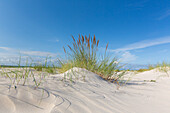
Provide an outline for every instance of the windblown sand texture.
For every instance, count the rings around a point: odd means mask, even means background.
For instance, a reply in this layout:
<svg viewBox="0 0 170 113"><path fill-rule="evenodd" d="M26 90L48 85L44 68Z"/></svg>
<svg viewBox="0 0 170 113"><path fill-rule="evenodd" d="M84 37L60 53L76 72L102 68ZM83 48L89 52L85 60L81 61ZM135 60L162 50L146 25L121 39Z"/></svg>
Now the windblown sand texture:
<svg viewBox="0 0 170 113"><path fill-rule="evenodd" d="M7 78L1 77L0 80L0 113L170 113L170 78L165 73L157 71L156 69L136 74L131 72L127 73L125 78L133 77L126 84L117 89L117 85L108 82L103 80L97 75L84 69L78 68L74 68L62 74L59 74L48 76L39 88L35 90L31 85L33 81L30 81L30 84L26 86L19 85L16 90L13 88L9 89L10 82ZM61 80L65 77L67 79L71 77L69 76L72 75L72 82L69 80ZM150 82L150 80L156 80L156 82ZM77 76L78 80L74 80ZM67 76L69 72L71 74ZM85 81L83 80L85 75ZM74 72L74 75L71 73Z"/></svg>

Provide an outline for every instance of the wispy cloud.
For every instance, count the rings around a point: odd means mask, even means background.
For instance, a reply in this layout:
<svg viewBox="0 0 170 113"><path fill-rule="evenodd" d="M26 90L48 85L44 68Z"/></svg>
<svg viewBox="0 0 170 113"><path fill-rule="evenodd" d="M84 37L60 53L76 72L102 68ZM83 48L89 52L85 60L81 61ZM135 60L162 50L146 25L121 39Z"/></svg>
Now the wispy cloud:
<svg viewBox="0 0 170 113"><path fill-rule="evenodd" d="M155 46L157 45L170 43L170 36L166 37L158 38L150 40L145 40L131 44L128 45L122 48L121 48L110 50L108 51L113 52L126 51L140 49L148 47Z"/></svg>
<svg viewBox="0 0 170 113"><path fill-rule="evenodd" d="M54 41L59 42L59 40L57 39Z"/></svg>
<svg viewBox="0 0 170 113"><path fill-rule="evenodd" d="M5 47L0 47L0 49L7 50L7 51L11 50L11 48Z"/></svg>
<svg viewBox="0 0 170 113"><path fill-rule="evenodd" d="M127 51L123 52L123 54L121 55L121 59L119 59L123 62L127 62L126 63L135 61L137 58L137 56L133 54L128 51Z"/></svg>
<svg viewBox="0 0 170 113"><path fill-rule="evenodd" d="M49 52L35 51L22 51L19 53L32 56L54 56L52 57L58 56L56 55L58 54Z"/></svg>
<svg viewBox="0 0 170 113"><path fill-rule="evenodd" d="M44 62L45 59L48 55L48 57L50 56L53 58L50 60L54 60L55 59L57 55L59 55L58 53L54 53L41 51L28 51L20 50L20 51L16 49L5 47L0 47L1 50L4 50L0 52L0 65L16 65L18 64L20 55L22 56L21 62L24 64L29 57L30 59L30 57L34 59L34 62L42 62L40 61Z"/></svg>
<svg viewBox="0 0 170 113"><path fill-rule="evenodd" d="M161 15L158 19L159 20L161 20L168 17L169 15L170 17L170 9L167 9L169 10L165 10L167 11Z"/></svg>
<svg viewBox="0 0 170 113"><path fill-rule="evenodd" d="M26 55L35 56L54 56L52 57L59 55L56 53L47 52L41 51L24 51L22 50L20 51L16 49L5 47L0 47L0 49L2 49L8 51L9 53L13 52L14 53L18 53Z"/></svg>

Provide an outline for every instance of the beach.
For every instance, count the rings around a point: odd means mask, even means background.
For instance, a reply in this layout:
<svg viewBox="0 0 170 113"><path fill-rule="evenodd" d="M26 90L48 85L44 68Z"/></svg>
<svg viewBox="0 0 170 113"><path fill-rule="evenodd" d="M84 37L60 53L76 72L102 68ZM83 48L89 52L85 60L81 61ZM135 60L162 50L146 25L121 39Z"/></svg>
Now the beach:
<svg viewBox="0 0 170 113"><path fill-rule="evenodd" d="M8 78L1 77L0 82L0 109L1 113L62 113L170 113L170 103L169 105L170 98L170 78L165 73L161 72L156 69L139 73L127 72L124 78L125 81L127 81L126 84L118 85L104 80L99 76L91 72L84 69L78 68L74 68L62 74L49 75L36 90L32 85L32 81L27 85L23 86L18 84L16 89L11 87L9 90L10 80L9 82ZM72 80L70 80L70 76L66 76L65 79L63 77L68 74L75 74L72 76ZM79 79L74 78L74 75L78 76Z"/></svg>

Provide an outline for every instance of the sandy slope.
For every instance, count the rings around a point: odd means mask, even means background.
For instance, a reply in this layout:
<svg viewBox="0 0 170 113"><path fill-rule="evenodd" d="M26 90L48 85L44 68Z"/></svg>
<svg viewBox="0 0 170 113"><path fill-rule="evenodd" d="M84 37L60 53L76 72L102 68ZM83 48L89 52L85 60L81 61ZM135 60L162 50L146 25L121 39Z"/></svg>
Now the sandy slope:
<svg viewBox="0 0 170 113"><path fill-rule="evenodd" d="M35 90L30 86L20 86L16 89L8 89L9 81L1 77L0 80L0 113L61 113L170 113L170 77L162 76L166 74L164 73L153 70L133 75L135 74L130 73L125 76L134 76L126 85L122 86L117 91L117 86L111 83L104 81L97 75L83 69L78 68L74 68L63 74L53 75L47 78L39 89ZM72 73L73 70L74 74L72 77L72 80L75 80L75 76L80 79L72 82L66 80L62 81L64 74L68 79L67 73ZM156 80L156 82L148 82L151 80ZM83 80L83 76L85 76L85 83Z"/></svg>

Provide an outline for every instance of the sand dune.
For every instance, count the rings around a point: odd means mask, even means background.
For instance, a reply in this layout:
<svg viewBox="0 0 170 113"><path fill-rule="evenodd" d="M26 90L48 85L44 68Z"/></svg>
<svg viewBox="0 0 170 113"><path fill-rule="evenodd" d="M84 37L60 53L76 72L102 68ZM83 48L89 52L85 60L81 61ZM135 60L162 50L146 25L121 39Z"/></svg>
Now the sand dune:
<svg viewBox="0 0 170 113"><path fill-rule="evenodd" d="M84 69L78 68L74 68L69 70L63 74L52 75L47 78L39 88L35 90L31 85L23 86L18 86L17 89L11 88L9 91L9 86L10 82L6 79L2 77L0 79L0 113L170 113L170 77L165 76L164 77L165 73L154 70L148 71L141 73L136 74L130 73L126 75L128 77L133 76L129 82L125 85L121 86L118 90L116 85L103 80L97 75ZM156 80L156 82L150 82L150 80ZM66 80L62 80L65 75Z"/></svg>

